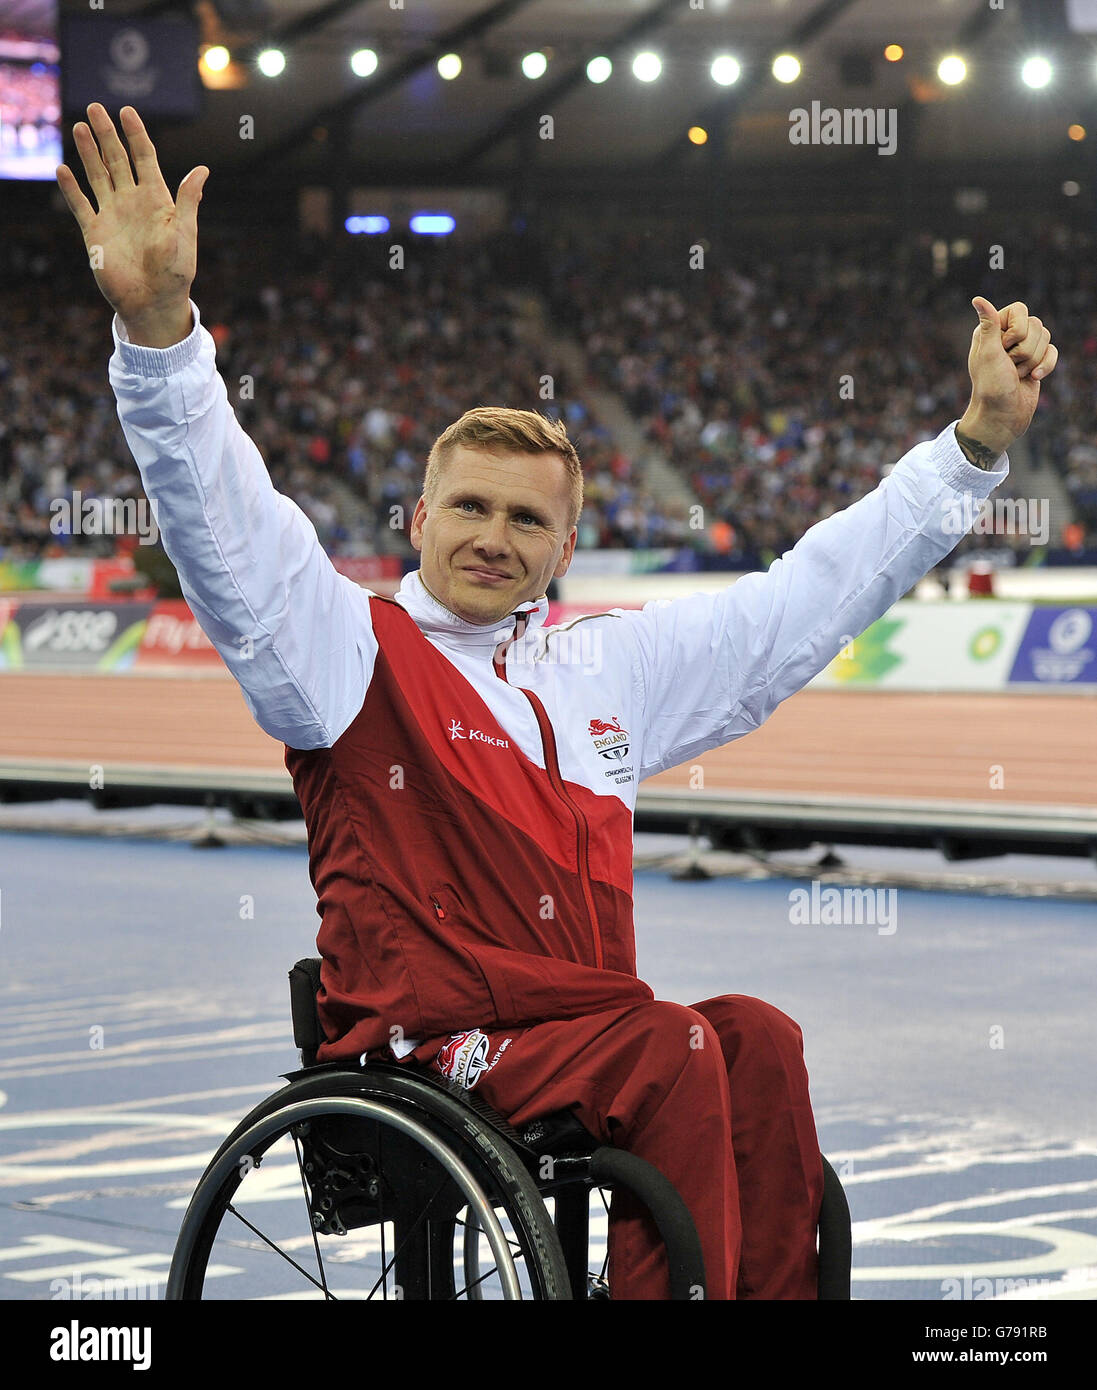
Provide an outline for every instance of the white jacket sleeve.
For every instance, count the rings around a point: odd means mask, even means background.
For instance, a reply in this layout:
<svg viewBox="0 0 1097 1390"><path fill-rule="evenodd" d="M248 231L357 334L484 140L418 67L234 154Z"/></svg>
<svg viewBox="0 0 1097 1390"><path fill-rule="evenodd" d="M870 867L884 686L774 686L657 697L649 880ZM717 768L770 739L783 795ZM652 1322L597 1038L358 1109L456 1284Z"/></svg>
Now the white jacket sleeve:
<svg viewBox="0 0 1097 1390"><path fill-rule="evenodd" d="M621 612L634 645L637 694L644 712L640 778L648 777L753 731L789 696L798 691L959 543L972 524L980 502L1008 475L1008 457L1001 455L993 471L980 470L967 461L955 440L953 422L940 435L909 450L876 489L852 505L811 527L794 547L763 572L748 574L721 592L647 604L641 611Z"/></svg>
<svg viewBox="0 0 1097 1390"><path fill-rule="evenodd" d="M371 625L368 593L334 569L302 509L275 490L259 450L239 424L216 366L214 340L202 324L193 300L194 329L182 342L163 349L131 344L117 314L111 323L115 346L108 368L121 426L137 464L168 555L178 570L182 591L195 616L233 674L256 721L269 735L299 749L331 746L360 712L378 649Z"/></svg>

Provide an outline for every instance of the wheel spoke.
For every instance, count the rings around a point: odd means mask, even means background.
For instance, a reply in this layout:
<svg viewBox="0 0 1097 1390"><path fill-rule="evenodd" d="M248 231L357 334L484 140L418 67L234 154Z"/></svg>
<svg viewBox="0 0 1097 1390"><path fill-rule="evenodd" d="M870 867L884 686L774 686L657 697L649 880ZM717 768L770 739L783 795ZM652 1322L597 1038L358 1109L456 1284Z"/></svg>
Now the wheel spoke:
<svg viewBox="0 0 1097 1390"><path fill-rule="evenodd" d="M467 1295L468 1291L479 1286L482 1282L493 1274L497 1272L498 1266L493 1264L492 1268L471 1283L461 1289L456 1291L454 1295L454 1300L459 1300L463 1294Z"/></svg>
<svg viewBox="0 0 1097 1390"><path fill-rule="evenodd" d="M600 1274L600 1278L604 1280L608 1280L608 1264L609 1260L608 1245L607 1240L607 1250L603 1262ZM600 1188L598 1189L608 1220L609 1209L609 1205L606 1199L606 1189Z"/></svg>
<svg viewBox="0 0 1097 1390"><path fill-rule="evenodd" d="M506 1238L513 1254L522 1259L525 1259L525 1253L516 1238L512 1236L507 1236ZM464 1227L467 1223L455 1217L455 1224Z"/></svg>
<svg viewBox="0 0 1097 1390"><path fill-rule="evenodd" d="M380 1229L382 1274L380 1279L384 1280L387 1273L388 1265L386 1259L385 1234L385 1225L383 1207L384 1186L380 1179L378 1191L379 1197ZM384 1172L382 1149L383 1140L379 1123L376 1129L379 1174ZM387 1301L387 1283L386 1281L382 1300ZM376 1282L368 1297L372 1299L377 1286Z"/></svg>
<svg viewBox="0 0 1097 1390"><path fill-rule="evenodd" d="M184 1218L167 1283L170 1300L225 1296L208 1282L215 1242L253 1252L236 1269L220 1264L215 1274L252 1275L260 1284L241 1296L295 1297L290 1286L301 1278L305 1296L336 1300L334 1264L352 1262L358 1267L357 1287L345 1289L338 1298L386 1299L398 1295L449 1300L481 1299L483 1286L507 1300L532 1297L569 1298L571 1290L552 1219L522 1159L485 1128L469 1139L469 1121L454 1101L406 1075L380 1069L364 1082L357 1077L305 1078L262 1104L241 1122L209 1163ZM290 1204L280 1209L299 1220L294 1184L287 1170L270 1187L257 1179L238 1188L232 1180L243 1155L266 1155L279 1140L294 1158L310 1228L290 1238L258 1208L285 1195ZM349 1187L339 1146L327 1153L327 1117L365 1126L352 1132ZM327 1237L347 1224L368 1229L343 1246ZM266 1253L274 1252L295 1271L295 1280L281 1279ZM318 1154L308 1124L321 1124L323 1137ZM335 1199L334 1211L326 1212L311 1208L329 1195ZM389 1294L390 1274L406 1287ZM257 1223L261 1220L280 1234L272 1236Z"/></svg>
<svg viewBox="0 0 1097 1390"><path fill-rule="evenodd" d="M459 1299L471 1290L476 1288L492 1275L498 1272L498 1264L493 1264L487 1271L468 1283L462 1288L457 1290L454 1296L455 1300ZM511 1235L506 1235L507 1243L513 1258L517 1260L525 1260L525 1253L519 1241ZM474 1219L471 1223L458 1217L455 1220L455 1227L470 1228L482 1235L482 1229Z"/></svg>
<svg viewBox="0 0 1097 1390"><path fill-rule="evenodd" d="M302 1274L306 1279L316 1287L322 1289L323 1287L314 1277L261 1231L235 1208L232 1204L228 1202L226 1209L256 1235L267 1245Z"/></svg>
<svg viewBox="0 0 1097 1390"><path fill-rule="evenodd" d="M324 1268L319 1245L318 1233L312 1218L312 1214L309 1204L308 1191L304 1173L303 1156L297 1133L292 1134L305 1203L307 1216L308 1216L321 1283L326 1299L336 1301L328 1290Z"/></svg>
<svg viewBox="0 0 1097 1390"><path fill-rule="evenodd" d="M382 1256L383 1266L381 1274L368 1295L371 1299L379 1284L385 1279L388 1272L422 1222L427 1211L444 1189L448 1180L445 1176L431 1198L426 1203L399 1245L393 1252L392 1259L384 1264L384 1229L382 1225ZM387 1291L383 1297L387 1299Z"/></svg>

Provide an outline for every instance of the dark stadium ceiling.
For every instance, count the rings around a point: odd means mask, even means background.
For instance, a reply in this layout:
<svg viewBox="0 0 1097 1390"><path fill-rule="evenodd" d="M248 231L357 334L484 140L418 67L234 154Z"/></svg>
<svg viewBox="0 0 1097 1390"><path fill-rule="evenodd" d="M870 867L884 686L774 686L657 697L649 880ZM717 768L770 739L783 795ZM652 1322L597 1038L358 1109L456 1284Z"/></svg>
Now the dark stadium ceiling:
<svg viewBox="0 0 1097 1390"><path fill-rule="evenodd" d="M673 170L678 164L795 167L797 161L865 159L865 149L797 147L790 143L790 110L820 101L822 107L896 110L897 158L916 161L1048 160L1071 153L1068 126L1081 121L1097 146L1095 37L1068 33L1064 5L1097 7L1092 0L692 0L402 0L149 0L105 0L112 18L188 11L200 22L203 43L224 43L234 55L240 87L204 91L205 114L184 126L159 123L153 132L166 170L184 172L198 162L245 182L276 173L289 183L330 180L335 170L359 183L506 181L523 167L558 176L580 170ZM1057 65L1051 84L1034 92L1019 79L1022 60L1040 50ZM940 58L953 51L967 59L969 76L960 86L946 87L935 72ZM642 49L659 53L664 65L660 79L646 83L633 77L631 59ZM735 86L719 87L708 72L713 57L734 54L743 70ZM772 58L788 50L803 63L800 79L786 86L770 75ZM268 79L255 68L254 55L271 44L287 55L284 73ZM365 79L351 73L349 55L367 45L378 53L378 69ZM549 58L546 74L533 82L519 70L520 57L535 49ZM613 75L601 86L588 81L585 64L597 54L613 59ZM463 58L460 77L446 82L436 71L437 57L452 50ZM696 149L686 135L692 125L708 130L709 144ZM538 122L547 113L555 120L552 140L538 138ZM63 11L87 15L89 0L62 0ZM239 139L240 116L254 117L254 139ZM884 60L888 43L904 47L901 62ZM5 5L31 10L43 0L5 0Z"/></svg>

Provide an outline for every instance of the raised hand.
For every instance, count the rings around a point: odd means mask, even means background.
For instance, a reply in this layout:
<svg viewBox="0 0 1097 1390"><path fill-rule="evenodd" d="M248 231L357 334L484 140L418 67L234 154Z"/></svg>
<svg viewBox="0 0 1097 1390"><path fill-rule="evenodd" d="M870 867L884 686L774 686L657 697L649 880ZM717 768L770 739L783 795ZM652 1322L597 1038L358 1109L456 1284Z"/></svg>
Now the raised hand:
<svg viewBox="0 0 1097 1390"><path fill-rule="evenodd" d="M957 429L957 438L968 457L982 467L989 467L1029 426L1039 400L1040 382L1054 370L1059 352L1051 342L1050 331L1018 301L999 311L984 297L977 296L971 301L979 316L979 325L974 329L968 363L972 386L971 401Z"/></svg>
<svg viewBox="0 0 1097 1390"><path fill-rule="evenodd" d="M129 145L129 155L104 106L95 102L87 108L90 123L76 123L72 131L98 211L85 195L72 171L64 163L55 170L59 187L83 234L93 272L101 292L121 318L132 342L159 347L169 346L188 336L194 324L187 300L197 269L197 210L209 169L203 165L191 170L182 181L174 201L163 178L154 147L135 108L124 105L118 116Z"/></svg>

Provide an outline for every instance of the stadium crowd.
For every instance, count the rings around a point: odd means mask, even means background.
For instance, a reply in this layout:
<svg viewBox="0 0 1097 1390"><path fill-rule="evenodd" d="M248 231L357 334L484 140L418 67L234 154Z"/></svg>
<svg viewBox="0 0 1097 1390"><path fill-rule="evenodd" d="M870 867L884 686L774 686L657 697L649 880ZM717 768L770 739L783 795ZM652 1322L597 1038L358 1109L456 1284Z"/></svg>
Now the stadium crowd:
<svg viewBox="0 0 1097 1390"><path fill-rule="evenodd" d="M971 294L990 294L1000 306L1023 298L1046 319L1064 350L1063 379L1044 389L1028 439L1036 466L1049 460L1064 476L1083 529L1097 530L1097 450L1094 446L1097 353L1090 237L1046 226L997 285L973 249L935 264L932 237L914 237L900 246L862 241L841 250L823 245L776 255L762 246L705 269L685 242L675 248L638 232L613 243L559 237L544 260L550 271L546 290L553 316L578 336L601 383L621 394L651 440L667 452L732 547L738 536L763 558L785 551L814 522L849 504L875 486L886 466L965 410L970 382L947 329L956 324L958 344L976 323ZM981 532L965 539L961 549L1032 551L1029 536ZM901 324L928 325L928 331L896 334ZM1011 496L1010 481L997 494Z"/></svg>
<svg viewBox="0 0 1097 1390"><path fill-rule="evenodd" d="M971 292L994 294L993 279L961 261L940 274L924 236L899 246L820 247L777 256L760 246L701 272L656 236L503 238L470 246L409 237L405 270L388 267L388 238L346 238L338 249L276 237L252 241L203 229L194 299L218 345L218 365L241 423L260 449L276 486L302 505L330 554L413 553L406 536L430 444L465 408L507 403L563 418L584 462L586 497L579 538L580 548L692 547L747 569L766 564L820 519L872 489L888 464L964 410L967 374L936 331L896 335L896 323L939 325L972 321ZM125 497L141 491L106 377L110 313L96 289L72 227L59 225L0 243L0 303L7 332L0 353L0 560L112 550L112 538L56 536L50 528L51 500L72 495ZM1086 529L1097 532L1097 330L1092 315L1094 270L1078 235L1052 226L1002 282L1001 303L1024 297L1050 321L1064 356L1028 435L1036 464L1060 470ZM643 463L620 448L590 402L590 385L618 392L650 441L676 467L702 510L659 503L645 485ZM515 330L523 280L544 294L555 322L576 336L587 357L589 380L578 380ZM1031 555L1028 536L975 535L961 543L966 550L1010 547Z"/></svg>
<svg viewBox="0 0 1097 1390"><path fill-rule="evenodd" d="M218 364L239 420L260 449L275 484L305 509L330 554L412 553L406 536L430 446L450 421L475 404L510 404L564 418L584 462L586 498L579 541L585 548L642 546L674 529L677 540L687 538L686 522L658 514L633 462L620 451L562 367L518 340L507 292L496 283L486 250L469 259L463 247L415 246L402 273L385 270L380 246L355 247L339 261L302 249L298 257L273 240L265 249L228 236L207 236L193 296L218 346ZM109 538L55 536L50 529L50 501L79 490L83 497L133 495L141 485L120 428L106 375L111 316L70 242L45 236L0 247L0 298L8 331L0 362L0 558L31 558L69 543L69 552L106 553ZM347 488L361 505L347 508Z"/></svg>

